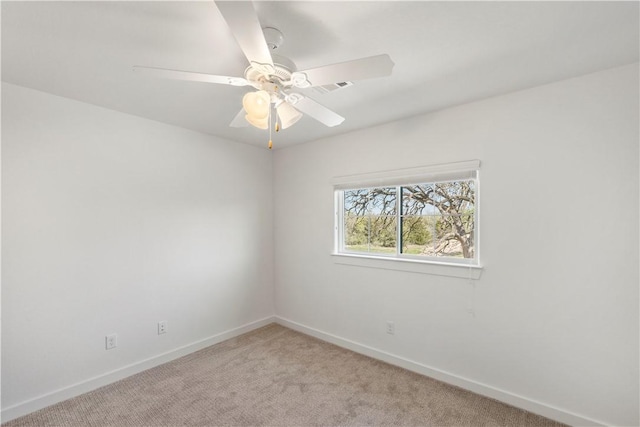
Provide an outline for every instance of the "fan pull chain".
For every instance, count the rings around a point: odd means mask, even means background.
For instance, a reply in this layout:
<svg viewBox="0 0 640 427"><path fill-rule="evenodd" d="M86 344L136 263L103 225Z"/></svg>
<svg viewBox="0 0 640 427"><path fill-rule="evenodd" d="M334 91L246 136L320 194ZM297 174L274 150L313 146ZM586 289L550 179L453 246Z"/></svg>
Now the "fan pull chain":
<svg viewBox="0 0 640 427"><path fill-rule="evenodd" d="M268 126L269 124L269 139L268 146L269 150L271 150L273 146L272 139L272 133L271 128L272 130L271 123L271 106L269 109Z"/></svg>

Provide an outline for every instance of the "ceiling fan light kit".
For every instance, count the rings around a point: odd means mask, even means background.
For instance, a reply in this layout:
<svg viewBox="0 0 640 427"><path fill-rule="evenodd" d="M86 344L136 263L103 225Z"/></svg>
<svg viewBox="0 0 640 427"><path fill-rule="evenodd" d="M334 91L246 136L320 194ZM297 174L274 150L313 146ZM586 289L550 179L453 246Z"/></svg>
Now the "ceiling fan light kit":
<svg viewBox="0 0 640 427"><path fill-rule="evenodd" d="M263 119L259 119L247 114L247 115L244 116L248 123L252 125L257 128L266 130L267 129L268 129L269 124L268 122L269 118L267 117Z"/></svg>
<svg viewBox="0 0 640 427"><path fill-rule="evenodd" d="M264 90L260 90L255 92L249 92L245 94L242 101L244 110L246 111L247 115L255 119L261 120L268 118L271 100L270 94Z"/></svg>
<svg viewBox="0 0 640 427"><path fill-rule="evenodd" d="M245 1L218 1L216 4L250 65L245 70L244 77L232 77L148 67L134 66L134 71L165 78L240 86L251 86L256 90L245 94L242 100L243 110L231 121L230 126L239 127L248 124L260 129L268 129L271 136L271 123L273 118L275 130L287 129L301 119L303 115L307 115L329 127L337 126L344 121L343 117L306 96L292 90L387 76L391 74L394 64L389 55L384 54L298 71L294 63L290 59L271 53L284 43L284 37L281 31L272 27L262 28L252 3ZM268 147L272 149L272 142L270 137Z"/></svg>
<svg viewBox="0 0 640 427"><path fill-rule="evenodd" d="M277 112L282 128L282 129L286 129L294 124L302 118L303 114L297 110L290 104L286 102L280 102L276 107Z"/></svg>

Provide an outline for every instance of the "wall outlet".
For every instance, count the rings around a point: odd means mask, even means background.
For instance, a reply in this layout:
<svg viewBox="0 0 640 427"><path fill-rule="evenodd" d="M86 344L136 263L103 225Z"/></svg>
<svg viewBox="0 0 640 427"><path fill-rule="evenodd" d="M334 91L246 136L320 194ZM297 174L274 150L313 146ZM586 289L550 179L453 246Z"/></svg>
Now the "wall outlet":
<svg viewBox="0 0 640 427"><path fill-rule="evenodd" d="M387 321L386 328L387 333L393 335L395 334L395 323L392 321Z"/></svg>
<svg viewBox="0 0 640 427"><path fill-rule="evenodd" d="M107 335L105 338L105 342L106 350L112 349L117 347L117 334L110 334L112 335Z"/></svg>
<svg viewBox="0 0 640 427"><path fill-rule="evenodd" d="M158 335L164 334L167 333L168 329L168 323L165 319L165 321L159 321L158 324Z"/></svg>

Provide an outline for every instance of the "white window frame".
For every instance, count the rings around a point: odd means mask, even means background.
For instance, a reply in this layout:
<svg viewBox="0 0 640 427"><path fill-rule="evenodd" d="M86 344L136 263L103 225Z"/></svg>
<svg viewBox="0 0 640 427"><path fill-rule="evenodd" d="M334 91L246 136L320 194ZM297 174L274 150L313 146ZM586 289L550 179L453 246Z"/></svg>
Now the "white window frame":
<svg viewBox="0 0 640 427"><path fill-rule="evenodd" d="M333 179L335 215L334 232L334 250L332 254L335 263L367 267L388 269L475 279L480 277L482 267L480 263L480 213L479 204L480 182L479 178L480 166L479 159L461 162L432 165L421 167L337 177ZM469 179L475 180L474 223L474 259L464 259L449 257L426 257L400 253L400 236L397 236L395 254L351 252L344 248L344 190L389 187L398 189L403 186L428 183L446 182ZM396 208L397 216L400 221L401 194L397 193ZM395 232L400 233L399 223Z"/></svg>

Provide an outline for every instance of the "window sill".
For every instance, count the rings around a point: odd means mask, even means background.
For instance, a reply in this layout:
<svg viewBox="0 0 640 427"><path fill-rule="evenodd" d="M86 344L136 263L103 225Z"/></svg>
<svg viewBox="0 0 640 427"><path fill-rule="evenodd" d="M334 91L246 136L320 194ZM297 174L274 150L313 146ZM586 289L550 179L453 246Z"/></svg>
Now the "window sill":
<svg viewBox="0 0 640 427"><path fill-rule="evenodd" d="M476 280L480 278L483 267L474 265L406 259L393 258L372 256L368 255L337 253L332 254L334 263L364 267L403 271L408 272L454 277Z"/></svg>

